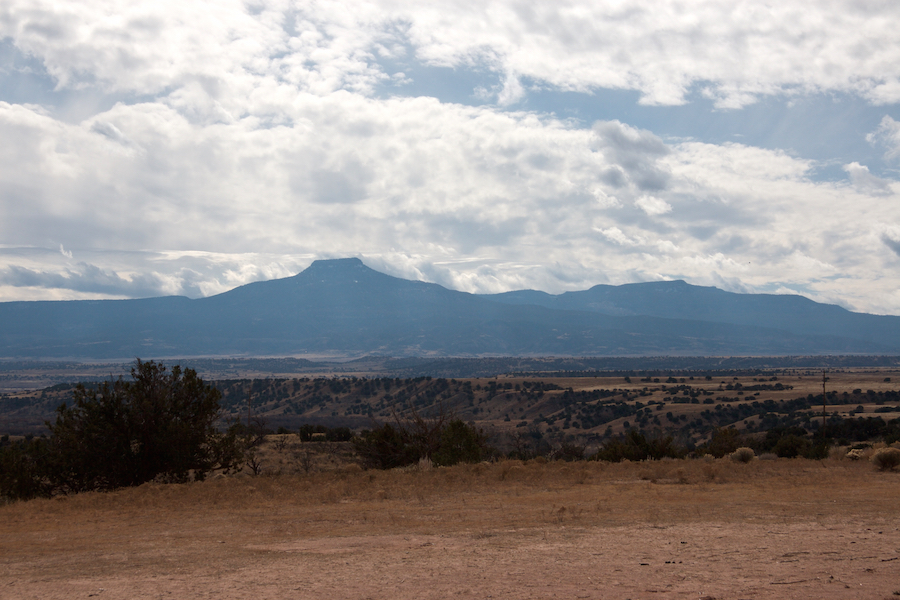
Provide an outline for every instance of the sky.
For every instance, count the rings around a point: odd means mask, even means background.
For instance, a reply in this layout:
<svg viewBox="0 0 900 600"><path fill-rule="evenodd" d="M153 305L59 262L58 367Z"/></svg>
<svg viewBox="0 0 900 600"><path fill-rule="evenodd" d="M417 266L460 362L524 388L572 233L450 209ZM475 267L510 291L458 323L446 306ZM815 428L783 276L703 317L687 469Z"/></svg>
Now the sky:
<svg viewBox="0 0 900 600"><path fill-rule="evenodd" d="M679 279L736 292L797 294L857 311L900 315L900 3L892 1L602 1L375 2L8 0L0 4L0 301L214 295L253 281L295 275L317 259L357 257L381 272L479 294L531 288L556 293L607 284Z"/></svg>

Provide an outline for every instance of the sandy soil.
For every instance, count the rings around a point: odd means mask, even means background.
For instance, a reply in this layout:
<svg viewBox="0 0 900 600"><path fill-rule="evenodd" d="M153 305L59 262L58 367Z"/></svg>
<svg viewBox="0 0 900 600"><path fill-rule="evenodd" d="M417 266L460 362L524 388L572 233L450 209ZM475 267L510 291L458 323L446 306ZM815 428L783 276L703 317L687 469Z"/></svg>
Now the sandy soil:
<svg viewBox="0 0 900 600"><path fill-rule="evenodd" d="M574 468L552 465L492 466L483 471L445 470L419 475L358 473L335 479L250 479L179 486L155 486L61 500L44 500L1 507L0 599L127 598L307 599L534 598L691 598L695 599L896 598L900 593L900 513L896 500L900 476L873 472L869 465L807 466L806 461L783 466L746 467L722 463L717 482L701 481L703 471L671 462L688 484L663 479L660 465L651 482L639 466Z"/></svg>
<svg viewBox="0 0 900 600"><path fill-rule="evenodd" d="M262 598L382 598L395 600L418 598L612 598L883 598L900 589L897 529L876 530L852 523L822 525L809 523L779 526L693 525L510 531L481 536L378 535L296 540L274 544L245 543L238 540L221 540L203 552L203 561L178 565L177 555L161 550L158 555L133 554L126 549L95 557L98 563L79 573L67 572L65 558L49 557L14 566L1 578L3 598ZM243 551L240 561L234 557L235 546Z"/></svg>

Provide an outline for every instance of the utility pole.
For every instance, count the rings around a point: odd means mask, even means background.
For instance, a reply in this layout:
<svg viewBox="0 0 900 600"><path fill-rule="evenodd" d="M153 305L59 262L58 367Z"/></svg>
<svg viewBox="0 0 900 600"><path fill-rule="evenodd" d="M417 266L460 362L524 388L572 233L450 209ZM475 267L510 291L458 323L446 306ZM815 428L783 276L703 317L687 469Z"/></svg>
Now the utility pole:
<svg viewBox="0 0 900 600"><path fill-rule="evenodd" d="M823 452L827 445L826 430L826 420L827 416L826 407L827 396L826 391L826 374L827 370L823 369L822 379L823 397L823 411L822 416L823 420L822 424L823 438Z"/></svg>

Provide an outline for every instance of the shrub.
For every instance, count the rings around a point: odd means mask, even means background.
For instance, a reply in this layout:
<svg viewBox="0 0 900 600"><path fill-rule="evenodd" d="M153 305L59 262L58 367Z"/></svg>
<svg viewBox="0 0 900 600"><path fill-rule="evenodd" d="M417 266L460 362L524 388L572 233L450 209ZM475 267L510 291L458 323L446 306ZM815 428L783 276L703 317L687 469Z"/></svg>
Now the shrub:
<svg viewBox="0 0 900 600"><path fill-rule="evenodd" d="M427 458L438 466L450 466L461 462L470 463L478 462L488 457L491 452L484 434L473 426L465 423L459 419L453 419L448 422L442 419L431 421L419 418L405 422L399 422L395 425L384 424L353 439L353 444L364 466L368 468L387 469L411 465Z"/></svg>
<svg viewBox="0 0 900 600"><path fill-rule="evenodd" d="M860 448L853 448L848 451L845 456L847 459L855 461L860 459L864 457L865 450Z"/></svg>
<svg viewBox="0 0 900 600"><path fill-rule="evenodd" d="M585 447L580 445L569 443L563 443L560 448L553 453L553 458L556 460L562 460L568 462L584 460L585 451Z"/></svg>
<svg viewBox="0 0 900 600"><path fill-rule="evenodd" d="M487 457L487 447L485 435L473 426L465 423L459 419L453 419L441 430L440 444L438 449L431 457L435 465L442 466L450 466L461 462L466 463L476 463Z"/></svg>
<svg viewBox="0 0 900 600"><path fill-rule="evenodd" d="M713 430L710 440L706 446L710 454L718 458L731 454L741 446L741 436L737 430L733 427L726 428L717 428Z"/></svg>
<svg viewBox="0 0 900 600"><path fill-rule="evenodd" d="M421 456L413 445L406 431L389 424L385 424L370 431L363 432L361 436L353 439L353 444L365 468L386 469L405 466L416 463Z"/></svg>
<svg viewBox="0 0 900 600"><path fill-rule="evenodd" d="M27 441L10 454L3 457L3 473L0 494L10 497L23 498L132 486L156 479L177 482L203 478L211 469L230 469L240 462L241 450L234 432L221 435L214 426L219 417L219 391L203 382L193 370L175 367L169 372L161 363L137 361L131 371L132 381L118 380L106 382L93 389L78 385L73 394L73 406L61 405L57 410L56 423L48 424L51 434L50 438Z"/></svg>
<svg viewBox="0 0 900 600"><path fill-rule="evenodd" d="M737 449L733 452L730 455L731 460L735 462L744 463L748 463L752 461L755 457L755 453L752 448L746 447L742 447Z"/></svg>
<svg viewBox="0 0 900 600"><path fill-rule="evenodd" d="M15 500L46 496L50 495L49 486L41 475L46 454L47 441L44 437L10 443L0 448L0 499Z"/></svg>
<svg viewBox="0 0 900 600"><path fill-rule="evenodd" d="M685 449L677 445L671 436L664 436L649 438L636 430L632 430L622 438L614 438L607 441L591 459L613 462L620 462L624 460L636 461L651 460L658 460L664 458L683 458L686 453Z"/></svg>
<svg viewBox="0 0 900 600"><path fill-rule="evenodd" d="M781 458L794 458L802 454L806 454L810 450L811 446L810 442L804 438L794 434L789 434L781 437L775 445L773 449L776 455Z"/></svg>
<svg viewBox="0 0 900 600"><path fill-rule="evenodd" d="M892 470L900 464L900 449L890 447L878 449L872 456L870 461L882 471L888 470Z"/></svg>

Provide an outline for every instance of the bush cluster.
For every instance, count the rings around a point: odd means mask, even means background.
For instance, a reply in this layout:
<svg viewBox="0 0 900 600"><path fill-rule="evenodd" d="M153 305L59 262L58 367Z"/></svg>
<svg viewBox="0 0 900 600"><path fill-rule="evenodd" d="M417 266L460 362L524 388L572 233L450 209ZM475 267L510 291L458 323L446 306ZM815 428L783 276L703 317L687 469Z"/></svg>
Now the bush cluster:
<svg viewBox="0 0 900 600"><path fill-rule="evenodd" d="M156 479L173 483L202 478L213 469L232 469L241 462L242 448L236 429L222 434L215 426L219 416L219 392L202 381L193 370L175 367L169 372L162 363L137 361L131 371L131 380L118 379L90 389L80 385L75 388L72 407L64 403L57 410L55 423L48 423L50 435L8 445L0 449L0 495L12 500L138 485Z"/></svg>
<svg viewBox="0 0 900 600"><path fill-rule="evenodd" d="M631 430L624 438L612 438L605 443L591 459L613 462L620 462L624 460L636 461L651 460L659 460L663 458L683 458L687 453L687 449L677 444L672 436L649 437L635 430Z"/></svg>
<svg viewBox="0 0 900 600"><path fill-rule="evenodd" d="M898 466L900 466L900 449L891 447L878 449L871 457L871 462L882 471L888 470L892 470Z"/></svg>
<svg viewBox="0 0 900 600"><path fill-rule="evenodd" d="M748 447L742 447L737 449L733 452L730 455L732 461L742 463L748 463L752 461L756 456L756 455L753 449Z"/></svg>
<svg viewBox="0 0 900 600"><path fill-rule="evenodd" d="M459 463L473 463L486 459L493 453L483 432L459 419L424 419L415 415L407 421L398 421L394 424L387 423L368 431L353 439L354 446L364 467L386 469L411 465L417 463L422 459L428 459L436 466L447 466Z"/></svg>

